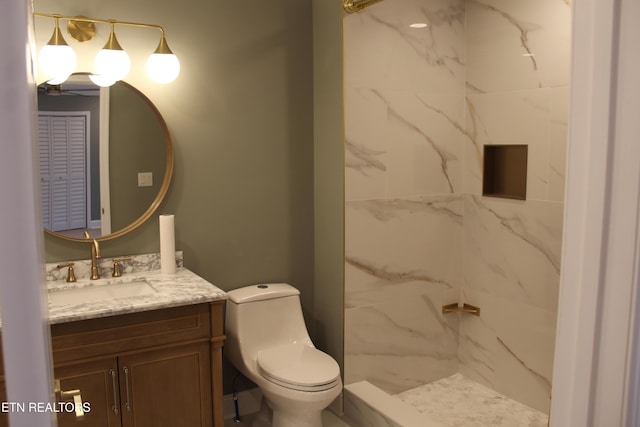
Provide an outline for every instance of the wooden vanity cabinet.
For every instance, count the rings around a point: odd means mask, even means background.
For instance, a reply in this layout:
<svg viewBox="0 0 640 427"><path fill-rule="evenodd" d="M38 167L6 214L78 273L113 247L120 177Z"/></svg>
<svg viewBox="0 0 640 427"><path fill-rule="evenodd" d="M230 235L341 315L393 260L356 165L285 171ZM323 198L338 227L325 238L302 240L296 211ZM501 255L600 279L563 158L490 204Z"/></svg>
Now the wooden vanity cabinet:
<svg viewBox="0 0 640 427"><path fill-rule="evenodd" d="M60 380L62 390L80 389L83 402L89 402L91 409L82 419L76 418L75 413L58 413L58 426L125 427L223 427L222 398L222 377L223 313L224 301L210 303L186 306L52 325L52 344L55 378Z"/></svg>
<svg viewBox="0 0 640 427"><path fill-rule="evenodd" d="M113 388L117 381L117 364L115 359L103 359L54 369L55 377L61 381L61 390L68 390L77 389L81 390L82 400L91 404L91 411L86 413L82 421L76 418L75 413L59 413L57 417L59 427L82 425L86 425L94 427L110 427L121 426L120 416L118 404L119 400L118 396L113 394L118 390Z"/></svg>
<svg viewBox="0 0 640 427"><path fill-rule="evenodd" d="M195 343L183 347L144 353L123 357L119 360L121 376L120 387L121 402L126 402L122 411L123 426L205 426L212 425L211 394L211 375L209 369L209 351L207 343Z"/></svg>
<svg viewBox="0 0 640 427"><path fill-rule="evenodd" d="M209 356L208 342L185 345L92 362L78 364L56 369L56 378L60 379L62 390L80 389L83 401L91 403L91 411L85 414L84 419L79 419L72 413L62 413L58 415L58 423L60 427L89 425L109 427L118 426L212 426Z"/></svg>

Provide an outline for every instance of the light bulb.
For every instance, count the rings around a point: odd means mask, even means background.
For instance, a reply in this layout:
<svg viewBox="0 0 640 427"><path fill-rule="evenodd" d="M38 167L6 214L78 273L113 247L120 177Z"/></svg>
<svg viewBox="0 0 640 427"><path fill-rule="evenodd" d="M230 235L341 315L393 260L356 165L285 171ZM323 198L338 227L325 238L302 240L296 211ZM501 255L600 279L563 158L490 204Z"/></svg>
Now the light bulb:
<svg viewBox="0 0 640 427"><path fill-rule="evenodd" d="M70 76L71 75L65 75L67 76L55 77L47 81L48 84L53 85L59 85L65 82Z"/></svg>
<svg viewBox="0 0 640 427"><path fill-rule="evenodd" d="M114 23L112 23L109 38L106 44L98 53L95 58L95 66L98 73L99 74L110 80L116 81L121 80L127 76L131 67L131 62L127 53L122 48L118 42L114 30Z"/></svg>
<svg viewBox="0 0 640 427"><path fill-rule="evenodd" d="M40 51L38 59L39 65L46 75L47 80L52 80L60 83L65 81L68 77L75 69L77 65L77 58L75 53L71 47L66 42L59 28L59 19L56 16L54 30L52 36L45 46Z"/></svg>
<svg viewBox="0 0 640 427"><path fill-rule="evenodd" d="M109 87L113 85L116 81L102 75L96 74L89 74L89 77L92 82L98 86L103 87Z"/></svg>
<svg viewBox="0 0 640 427"><path fill-rule="evenodd" d="M106 78L115 81L121 80L127 76L131 67L131 62L127 53L123 50L118 50L106 49L102 48L95 57L95 66L98 73Z"/></svg>
<svg viewBox="0 0 640 427"><path fill-rule="evenodd" d="M42 70L49 79L60 80L64 81L75 69L77 65L77 58L75 53L71 47L67 45L54 45L46 44L41 50L38 57L39 63Z"/></svg>
<svg viewBox="0 0 640 427"><path fill-rule="evenodd" d="M159 53L152 53L148 59L146 65L147 71L152 80L158 83L164 84L169 83L176 79L180 71L180 64L178 59L175 54Z"/></svg>

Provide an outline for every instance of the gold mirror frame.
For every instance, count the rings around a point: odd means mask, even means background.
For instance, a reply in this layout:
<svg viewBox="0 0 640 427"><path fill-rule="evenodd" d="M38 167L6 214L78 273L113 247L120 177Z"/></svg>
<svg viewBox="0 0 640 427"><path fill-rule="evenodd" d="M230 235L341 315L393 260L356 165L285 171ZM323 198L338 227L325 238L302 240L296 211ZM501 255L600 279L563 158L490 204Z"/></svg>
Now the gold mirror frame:
<svg viewBox="0 0 640 427"><path fill-rule="evenodd" d="M121 229L108 235L95 237L98 242L111 240L125 235L139 227L154 214L164 199L169 188L173 174L174 160L174 153L172 140L166 122L157 108L146 95L132 85L123 81L118 82L126 85L137 94L142 97L152 110L157 118L165 136L165 144L167 160L166 161L166 167L162 183L158 192L155 198L147 209L138 219ZM87 239L67 236L48 229L44 227L45 232L53 236L69 241L86 243Z"/></svg>

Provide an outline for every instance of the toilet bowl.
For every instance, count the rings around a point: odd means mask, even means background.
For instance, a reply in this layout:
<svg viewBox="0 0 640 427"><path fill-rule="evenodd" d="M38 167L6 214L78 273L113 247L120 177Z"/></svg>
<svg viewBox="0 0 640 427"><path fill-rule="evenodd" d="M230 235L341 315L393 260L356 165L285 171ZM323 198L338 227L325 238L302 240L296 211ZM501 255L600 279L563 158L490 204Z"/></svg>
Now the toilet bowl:
<svg viewBox="0 0 640 427"><path fill-rule="evenodd" d="M272 427L321 427L321 411L340 395L342 388L339 366L332 357L315 348L308 334L301 309L299 291L288 284L279 283L248 286L228 292L225 333L227 337L224 349L225 357L242 373L259 387L273 414Z"/></svg>

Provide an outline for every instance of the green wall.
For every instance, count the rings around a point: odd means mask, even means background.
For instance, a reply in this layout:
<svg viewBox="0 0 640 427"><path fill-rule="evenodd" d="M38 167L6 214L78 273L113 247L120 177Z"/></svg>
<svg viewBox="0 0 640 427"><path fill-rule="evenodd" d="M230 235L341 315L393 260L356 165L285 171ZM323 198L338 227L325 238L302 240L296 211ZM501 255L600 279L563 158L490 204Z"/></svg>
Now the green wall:
<svg viewBox="0 0 640 427"><path fill-rule="evenodd" d="M132 56L133 69L126 81L134 85L154 102L167 122L175 148L175 167L172 185L158 213L173 213L176 217L176 248L184 251L186 266L225 290L260 281L288 281L301 288L308 307L313 307L313 131L311 6L309 2L291 1L191 1L181 2L146 0L89 0L79 5L73 0L59 1L35 0L35 11L103 17L160 24L165 27L168 43L181 60L182 71L178 79L169 85L154 84L145 77L144 62L157 43L156 33L117 31L120 43ZM118 240L103 242L103 256L159 251L157 215L135 232ZM88 245L63 243L47 236L45 249L47 261L89 256ZM148 53L143 47L128 49L138 34L150 40ZM107 32L106 28L98 27L98 32Z"/></svg>
<svg viewBox="0 0 640 427"><path fill-rule="evenodd" d="M316 337L315 324L322 328L321 348L327 346L337 359L342 360L341 346L334 343L332 337L342 342L342 330L328 331L336 326L333 320L317 319L316 313L342 316L342 282L314 285L314 173L313 42L311 1L283 0L233 2L217 0L188 0L180 2L165 0L89 0L79 3L73 0L34 0L35 11L153 23L164 26L169 45L181 60L181 75L170 85L155 84L146 77L145 60L158 44L158 34L145 29L116 29L120 43L132 57L132 72L125 80L135 86L154 102L167 122L175 146L175 167L172 185L158 213L174 213L176 225L176 249L184 251L186 267L225 290L259 282L288 281L302 291L303 309L312 338ZM108 256L155 252L159 250L157 214L138 229L124 237L101 243L102 256ZM89 258L89 245L65 242L46 235L45 248L47 261ZM53 22L36 17L36 39L38 47L50 37ZM107 36L107 28L99 27L94 51L100 48ZM92 48L66 38L78 52L90 52ZM225 392L230 393L231 371L225 371ZM79 70L91 67L91 61L80 58ZM340 208L333 206L330 212L342 221ZM338 290L339 298L323 294ZM336 311L327 311L327 304L335 304ZM314 298L322 302L315 308Z"/></svg>
<svg viewBox="0 0 640 427"><path fill-rule="evenodd" d="M114 232L122 229L134 222L148 209L159 193L167 167L167 147L165 135L165 128L156 111L148 105L148 100L134 89L120 82L109 89L109 158L110 170L109 174L111 215L111 230ZM152 173L152 186L138 186L138 176L139 172Z"/></svg>
<svg viewBox="0 0 640 427"><path fill-rule="evenodd" d="M313 0L314 58L314 128L315 150L314 155L315 175L315 281L316 345L326 349L343 367L344 338L344 163L343 55L342 1Z"/></svg>

